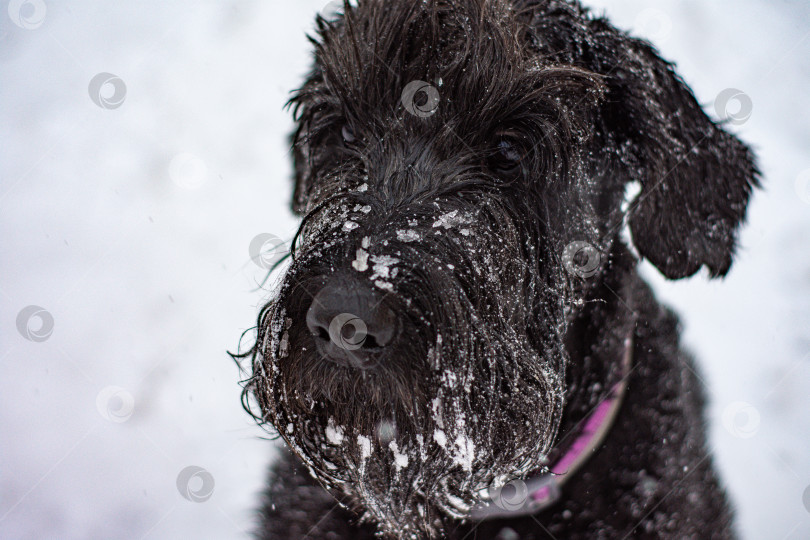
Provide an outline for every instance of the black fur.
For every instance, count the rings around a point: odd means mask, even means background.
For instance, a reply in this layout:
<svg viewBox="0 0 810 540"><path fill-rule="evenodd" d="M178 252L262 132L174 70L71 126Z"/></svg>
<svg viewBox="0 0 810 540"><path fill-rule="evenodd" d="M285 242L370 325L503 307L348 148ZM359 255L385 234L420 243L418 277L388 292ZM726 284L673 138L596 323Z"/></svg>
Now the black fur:
<svg viewBox="0 0 810 540"><path fill-rule="evenodd" d="M293 451L273 467L259 538L371 538L376 533L393 537L476 538L730 538L731 514L706 452L701 388L690 359L679 350L676 316L659 306L636 272L636 260L620 237L627 222L636 250L672 279L692 275L704 265L713 277L725 275L731 265L737 232L759 173L748 148L706 116L686 85L648 43L628 36L569 0L362 0L333 21L318 20L314 70L291 101L299 126L292 138L295 166L294 210L305 218L294 242L293 258L275 299L262 310L244 400L258 403L257 419L274 429ZM554 454L618 378L624 338L633 334L633 363L626 398L605 444L570 481L560 503L534 516L474 524L464 517L481 488L544 471L541 456ZM372 289L383 307L397 316L398 335L392 343L367 353L372 362L366 370L336 365L320 354L305 318L315 295L325 287ZM416 79L432 86L439 100L415 102L432 114L412 114L402 101L403 88ZM580 273L569 246L585 242L600 264ZM626 187L635 181L642 187L634 201L624 202Z"/></svg>

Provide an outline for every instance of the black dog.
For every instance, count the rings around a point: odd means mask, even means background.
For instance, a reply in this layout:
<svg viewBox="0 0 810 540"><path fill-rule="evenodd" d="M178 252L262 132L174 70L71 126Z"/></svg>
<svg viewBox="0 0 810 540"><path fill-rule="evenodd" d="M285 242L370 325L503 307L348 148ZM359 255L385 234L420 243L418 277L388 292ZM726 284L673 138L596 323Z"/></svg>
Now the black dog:
<svg viewBox="0 0 810 540"><path fill-rule="evenodd" d="M305 218L293 244L292 262L275 299L262 310L245 399L259 404L258 420L271 425L292 450L272 470L259 538L398 538L731 538L731 512L706 451L702 389L690 359L679 349L677 319L657 303L636 272L637 258L621 238L622 225L628 224L635 250L671 279L691 276L704 265L712 277L726 275L732 262L736 233L759 175L749 149L707 117L684 82L647 42L631 38L570 0L362 0L332 20L319 19L314 70L291 101L299 125L292 139L295 165L294 210ZM638 183L639 195L625 203L626 187Z"/></svg>

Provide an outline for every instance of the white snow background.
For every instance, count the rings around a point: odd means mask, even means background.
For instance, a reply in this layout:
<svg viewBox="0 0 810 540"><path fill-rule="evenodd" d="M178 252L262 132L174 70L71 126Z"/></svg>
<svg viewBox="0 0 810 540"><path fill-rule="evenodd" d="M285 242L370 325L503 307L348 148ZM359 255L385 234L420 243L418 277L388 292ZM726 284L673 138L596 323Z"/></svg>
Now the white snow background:
<svg viewBox="0 0 810 540"><path fill-rule="evenodd" d="M251 327L269 288L256 289L265 271L249 260L249 242L261 232L289 239L297 224L288 209L291 169L286 138L292 123L282 106L308 68L310 49L304 37L325 1L22 2L1 2L0 27L0 539L246 538L273 448L239 406L239 373L224 351L235 349L241 331ZM810 2L779 0L591 0L590 5L606 11L616 25L651 39L677 68L713 116L715 96L728 87L742 90L754 106L749 120L731 128L757 148L767 188L755 195L736 262L728 279L709 283L704 275L668 284L646 262L643 269L662 299L676 307L685 323L684 342L695 352L712 397L708 412L717 462L738 511L738 527L744 539L810 539L810 110ZM208 501L197 503L183 499L176 484L179 473L188 466L204 467L216 483ZM87 89L92 77L106 71L124 81L127 95L119 108L96 106ZM28 341L17 328L18 314L29 305L40 306L53 316L53 333L44 341Z"/></svg>

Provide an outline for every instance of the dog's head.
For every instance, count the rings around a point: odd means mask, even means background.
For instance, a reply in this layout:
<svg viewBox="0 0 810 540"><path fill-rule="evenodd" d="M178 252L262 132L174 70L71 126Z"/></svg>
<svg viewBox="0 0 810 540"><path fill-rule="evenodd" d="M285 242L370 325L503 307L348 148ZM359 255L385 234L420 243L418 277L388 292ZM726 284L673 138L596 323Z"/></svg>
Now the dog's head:
<svg viewBox="0 0 810 540"><path fill-rule="evenodd" d="M566 329L612 264L609 255L627 218L636 249L670 278L689 276L705 265L713 277L728 272L736 237L757 173L748 149L707 117L685 85L646 42L630 38L570 2L502 0L363 0L332 20L318 20L314 70L292 100L298 127L292 138L295 167L294 210L303 216L292 261L276 297L261 313L252 377L245 391L257 398L263 420L271 424L325 486L343 494L384 530L401 535L431 532L445 516L463 517L480 489L539 468L556 435L565 401ZM635 200L624 203L626 187L633 182L642 186Z"/></svg>

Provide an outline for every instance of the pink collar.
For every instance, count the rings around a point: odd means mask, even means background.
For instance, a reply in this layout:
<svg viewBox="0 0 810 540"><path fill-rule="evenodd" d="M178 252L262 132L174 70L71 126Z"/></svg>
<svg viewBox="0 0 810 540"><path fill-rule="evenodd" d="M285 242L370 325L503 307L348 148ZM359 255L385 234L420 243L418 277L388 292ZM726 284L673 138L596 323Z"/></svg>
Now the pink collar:
<svg viewBox="0 0 810 540"><path fill-rule="evenodd" d="M632 361L632 333L624 341L625 347L621 367L621 378L613 387L608 396L595 407L583 421L578 435L568 449L557 462L552 465L548 473L526 480L514 480L500 487L485 490L480 494L481 502L471 509L469 518L478 521L496 518L516 517L534 514L549 507L559 500L562 487L602 444L615 419L623 400Z"/></svg>

